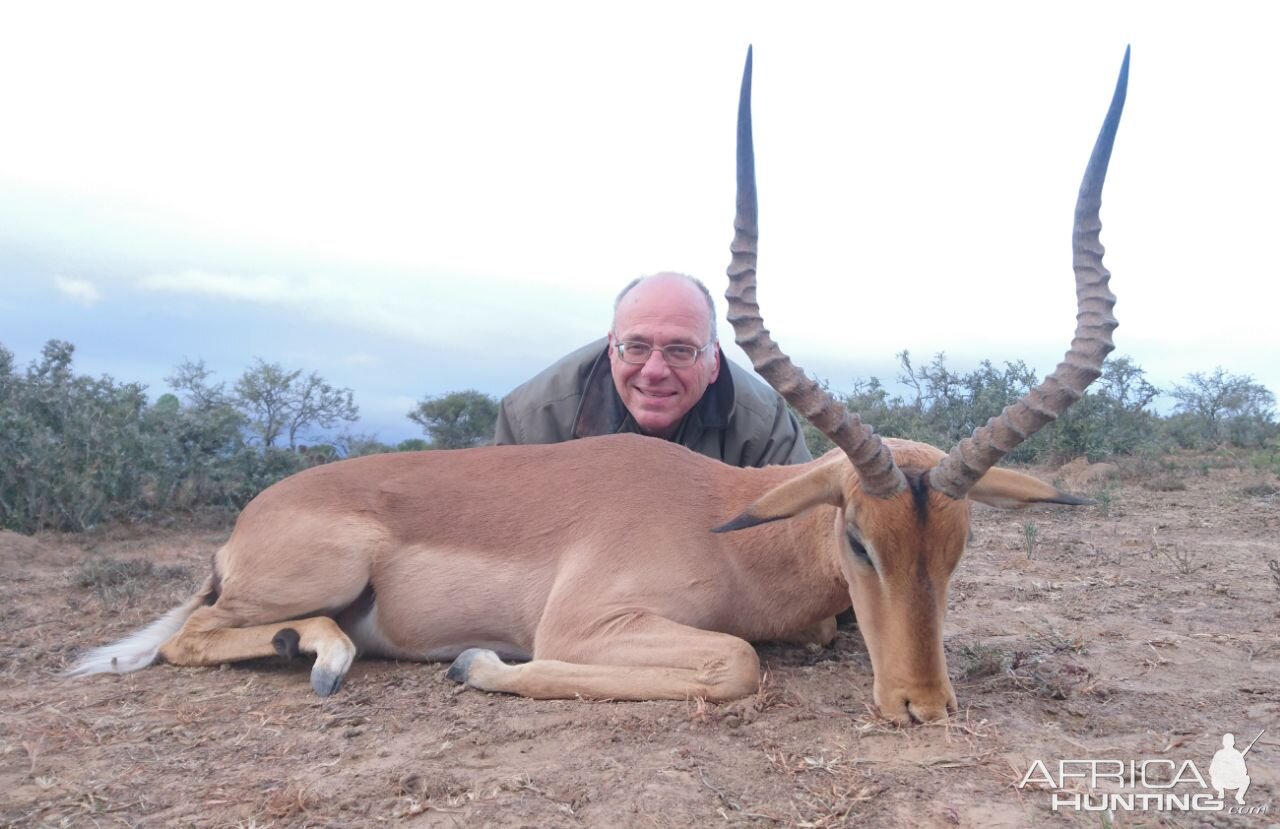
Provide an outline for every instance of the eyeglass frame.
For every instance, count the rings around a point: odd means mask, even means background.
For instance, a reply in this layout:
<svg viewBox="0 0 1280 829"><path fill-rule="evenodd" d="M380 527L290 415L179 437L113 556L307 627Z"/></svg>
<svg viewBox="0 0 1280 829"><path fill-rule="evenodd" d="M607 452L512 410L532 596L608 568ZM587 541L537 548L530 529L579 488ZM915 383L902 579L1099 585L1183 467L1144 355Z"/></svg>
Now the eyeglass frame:
<svg viewBox="0 0 1280 829"><path fill-rule="evenodd" d="M611 347L617 350L618 358L627 365L645 365L652 356L653 351L661 351L665 365L673 369L683 369L690 368L696 365L700 355L716 344L714 339L699 348L687 343L674 343L666 346L658 347L642 341L625 341L617 340L615 334L615 339ZM686 365L673 364L667 352L667 348L690 348L695 350L692 360ZM643 361L634 362L626 358L623 352L627 346L645 346L648 350Z"/></svg>

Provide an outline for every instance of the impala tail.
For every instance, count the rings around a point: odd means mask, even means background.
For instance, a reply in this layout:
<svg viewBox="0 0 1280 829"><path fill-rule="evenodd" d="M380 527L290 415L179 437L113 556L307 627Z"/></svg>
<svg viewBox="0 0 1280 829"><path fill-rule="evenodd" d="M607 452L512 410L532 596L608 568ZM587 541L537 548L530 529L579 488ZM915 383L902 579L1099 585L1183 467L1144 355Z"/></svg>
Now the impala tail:
<svg viewBox="0 0 1280 829"><path fill-rule="evenodd" d="M216 596L215 576L211 575L194 595L183 604L172 609L147 626L132 633L114 643L97 648L81 656L76 662L63 672L63 676L73 677L102 673L128 673L143 669L155 663L162 645L178 632L190 616L200 607L211 603Z"/></svg>

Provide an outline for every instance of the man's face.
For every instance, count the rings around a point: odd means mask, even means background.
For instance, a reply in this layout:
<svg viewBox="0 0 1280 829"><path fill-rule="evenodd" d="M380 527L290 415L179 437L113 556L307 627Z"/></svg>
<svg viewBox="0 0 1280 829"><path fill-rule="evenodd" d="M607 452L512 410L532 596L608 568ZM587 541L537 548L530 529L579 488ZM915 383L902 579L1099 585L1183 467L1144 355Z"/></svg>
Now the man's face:
<svg viewBox="0 0 1280 829"><path fill-rule="evenodd" d="M700 400L708 387L719 375L719 349L713 346L700 353L694 365L686 368L673 368L667 364L660 349L665 346L679 344L700 348L707 345L711 326L706 300L696 286L681 278L654 276L642 282L625 295L616 311L609 352L613 380L621 400L644 433L669 440L674 436L681 420ZM618 342L644 342L654 347L645 365L623 363L614 345Z"/></svg>

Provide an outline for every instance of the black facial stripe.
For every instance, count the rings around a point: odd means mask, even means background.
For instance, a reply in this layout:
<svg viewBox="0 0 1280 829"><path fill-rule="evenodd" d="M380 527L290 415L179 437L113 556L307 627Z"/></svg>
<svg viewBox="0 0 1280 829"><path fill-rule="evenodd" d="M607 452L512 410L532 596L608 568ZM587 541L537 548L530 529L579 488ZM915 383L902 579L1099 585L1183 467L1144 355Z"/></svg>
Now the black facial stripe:
<svg viewBox="0 0 1280 829"><path fill-rule="evenodd" d="M906 477L912 493L916 516L921 526L925 524L928 518L928 501L929 489L925 474L915 473L908 473Z"/></svg>

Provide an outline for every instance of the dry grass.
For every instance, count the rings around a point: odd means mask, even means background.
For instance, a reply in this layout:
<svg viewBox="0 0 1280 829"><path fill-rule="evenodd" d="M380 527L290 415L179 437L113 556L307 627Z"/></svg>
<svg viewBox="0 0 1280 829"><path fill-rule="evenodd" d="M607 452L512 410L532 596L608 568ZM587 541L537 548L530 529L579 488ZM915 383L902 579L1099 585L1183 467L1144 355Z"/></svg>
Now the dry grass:
<svg viewBox="0 0 1280 829"><path fill-rule="evenodd" d="M1004 674L1008 670L1012 656L1004 649L989 645L978 643L976 644L965 644L950 655L949 663L953 677L960 682L971 681Z"/></svg>
<svg viewBox="0 0 1280 829"><path fill-rule="evenodd" d="M1170 474L1166 474L1147 479L1142 482L1143 487L1154 492L1166 492L1185 491L1188 486L1182 476Z"/></svg>
<svg viewBox="0 0 1280 829"><path fill-rule="evenodd" d="M167 582L188 585L194 581L191 569L183 565L157 565L147 558L115 558L101 557L86 559L70 577L71 586L91 589L104 603L131 606L141 597L149 595L157 587Z"/></svg>
<svg viewBox="0 0 1280 829"><path fill-rule="evenodd" d="M1154 559L1162 559L1172 565L1179 574L1187 576L1208 566L1203 563L1197 563L1195 555L1187 545L1167 542L1161 540L1157 529L1153 528L1151 535L1151 543L1150 556Z"/></svg>
<svg viewBox="0 0 1280 829"><path fill-rule="evenodd" d="M1280 492L1280 488L1268 480L1258 480L1247 485L1242 489L1242 493L1249 497L1264 498L1269 498Z"/></svg>

